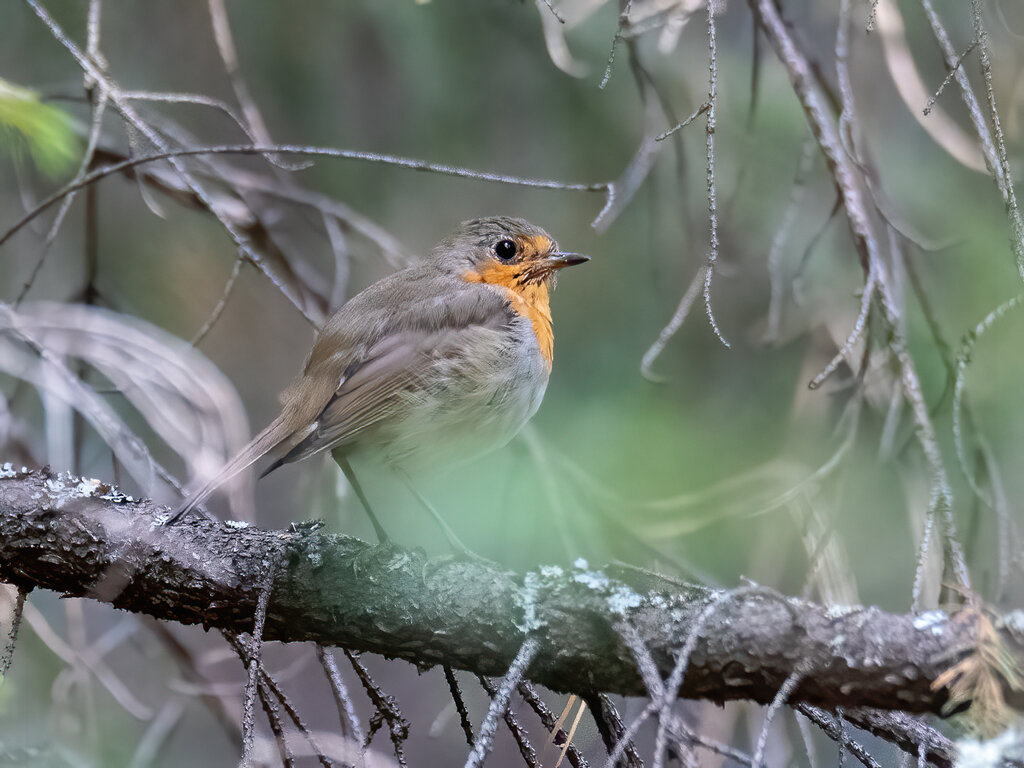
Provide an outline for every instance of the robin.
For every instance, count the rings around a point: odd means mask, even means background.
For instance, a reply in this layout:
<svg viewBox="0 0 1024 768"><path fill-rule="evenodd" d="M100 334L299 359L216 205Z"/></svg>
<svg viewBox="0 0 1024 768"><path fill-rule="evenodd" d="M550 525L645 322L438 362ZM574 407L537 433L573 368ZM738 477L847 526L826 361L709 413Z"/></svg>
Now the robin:
<svg viewBox="0 0 1024 768"><path fill-rule="evenodd" d="M521 218L495 217L469 220L435 247L425 261L377 281L347 302L322 327L301 373L281 395L282 412L213 478L191 494L165 523L173 523L202 503L218 486L267 455L272 460L260 477L285 464L330 450L365 508L380 541L388 540L351 468L350 458L366 455L391 465L408 483L408 472L439 462L449 464L472 458L506 444L536 412L543 398L553 361L553 335L548 293L558 270L590 260L586 255L561 252L549 234ZM410 486L457 546L462 547L429 503Z"/></svg>

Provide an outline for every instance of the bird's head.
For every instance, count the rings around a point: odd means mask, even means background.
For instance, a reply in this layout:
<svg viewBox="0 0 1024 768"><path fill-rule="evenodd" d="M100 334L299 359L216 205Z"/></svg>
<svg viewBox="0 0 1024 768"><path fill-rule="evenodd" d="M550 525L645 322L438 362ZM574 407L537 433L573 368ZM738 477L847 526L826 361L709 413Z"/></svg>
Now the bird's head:
<svg viewBox="0 0 1024 768"><path fill-rule="evenodd" d="M561 252L557 244L545 231L523 219L508 217L490 217L463 222L457 230L434 249L432 257L442 269L458 275L467 281L494 284L519 292L534 286L549 285L557 271L590 260L586 255Z"/></svg>

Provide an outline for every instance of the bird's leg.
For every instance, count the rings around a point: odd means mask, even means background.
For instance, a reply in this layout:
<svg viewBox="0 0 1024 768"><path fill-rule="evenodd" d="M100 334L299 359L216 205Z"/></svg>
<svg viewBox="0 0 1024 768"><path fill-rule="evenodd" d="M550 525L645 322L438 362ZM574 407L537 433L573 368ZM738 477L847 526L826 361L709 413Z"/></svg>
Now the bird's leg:
<svg viewBox="0 0 1024 768"><path fill-rule="evenodd" d="M448 540L449 544L458 555L469 560L486 561L486 559L472 551L462 542L433 505L413 484L407 473L399 467L394 467L394 470L425 509L429 512Z"/></svg>
<svg viewBox="0 0 1024 768"><path fill-rule="evenodd" d="M374 528L379 544L390 544L390 539L386 532L374 513L361 486L355 476L351 465L346 456L339 450L335 450L331 452L336 462L342 470L347 480L359 499Z"/></svg>

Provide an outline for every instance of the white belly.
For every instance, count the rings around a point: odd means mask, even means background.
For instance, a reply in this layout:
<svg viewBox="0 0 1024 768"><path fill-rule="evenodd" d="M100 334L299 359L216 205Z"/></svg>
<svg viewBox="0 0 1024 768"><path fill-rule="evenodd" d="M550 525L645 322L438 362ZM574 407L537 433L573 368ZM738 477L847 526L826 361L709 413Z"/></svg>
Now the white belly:
<svg viewBox="0 0 1024 768"><path fill-rule="evenodd" d="M513 322L514 334L499 331L481 330L478 343L461 358L437 360L432 377L439 383L427 391L408 395L404 417L381 425L370 439L360 442L360 453L373 455L410 472L468 461L507 444L522 428L538 409L546 388L549 373L528 320L520 318Z"/></svg>

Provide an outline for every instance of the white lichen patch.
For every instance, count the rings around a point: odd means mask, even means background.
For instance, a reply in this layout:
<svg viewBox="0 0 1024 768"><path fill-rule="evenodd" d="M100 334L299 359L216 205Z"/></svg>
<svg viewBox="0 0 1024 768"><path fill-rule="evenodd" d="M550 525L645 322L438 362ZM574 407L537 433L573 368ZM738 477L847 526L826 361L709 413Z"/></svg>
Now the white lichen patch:
<svg viewBox="0 0 1024 768"><path fill-rule="evenodd" d="M229 520L225 520L224 523L227 527L237 530L248 528L250 525L247 521Z"/></svg>
<svg viewBox="0 0 1024 768"><path fill-rule="evenodd" d="M616 615L623 615L630 609L640 605L645 601L643 597L625 585L615 583L600 569L592 570L587 568L587 561L582 558L578 558L573 565L578 570L573 575L573 580L589 589L603 594L606 598L609 611Z"/></svg>
<svg viewBox="0 0 1024 768"><path fill-rule="evenodd" d="M30 473L26 467L21 467L20 472L16 469L12 463L7 462L0 465L0 479L11 479L21 477Z"/></svg>
<svg viewBox="0 0 1024 768"><path fill-rule="evenodd" d="M99 497L102 500L117 504L132 502L133 498L122 493L117 489L113 487L109 487L106 493Z"/></svg>
<svg viewBox="0 0 1024 768"><path fill-rule="evenodd" d="M547 579L561 578L565 573L562 568L556 565L544 565L540 567L540 575Z"/></svg>
<svg viewBox="0 0 1024 768"><path fill-rule="evenodd" d="M522 610L522 623L517 623L517 628L524 633L529 633L539 629L542 623L539 617L538 603L543 590L553 588L564 588L566 576L571 576L572 582L592 591L605 600L609 612L615 615L624 615L631 609L644 603L645 598L627 586L616 582L600 569L590 569L586 560L579 558L573 563L573 570L568 574L561 567L554 565L545 565L524 575L523 585L518 594L518 603Z"/></svg>
<svg viewBox="0 0 1024 768"><path fill-rule="evenodd" d="M923 613L914 618L913 625L916 630L930 630L932 635L940 635L943 631L943 626L948 620L948 614L940 610L931 610Z"/></svg>
<svg viewBox="0 0 1024 768"><path fill-rule="evenodd" d="M844 617L860 610L862 610L862 608L858 606L840 605L829 605L826 610L825 614L826 618L832 620Z"/></svg>
<svg viewBox="0 0 1024 768"><path fill-rule="evenodd" d="M528 571L524 577L523 587L519 592L519 601L522 609L523 621L516 624L517 628L526 635L539 628L539 622L537 616L537 598L542 577L538 572Z"/></svg>
<svg viewBox="0 0 1024 768"><path fill-rule="evenodd" d="M59 507L74 499L94 497L104 485L98 479L80 478L69 472L64 472L46 480L44 484L45 490L51 504Z"/></svg>
<svg viewBox="0 0 1024 768"><path fill-rule="evenodd" d="M573 580L577 583L582 584L590 589L601 591L607 590L610 586L610 582L608 578L602 571L598 570L593 571L589 570L573 574Z"/></svg>
<svg viewBox="0 0 1024 768"><path fill-rule="evenodd" d="M617 585L608 599L608 605L609 609L613 614L620 615L625 615L631 609L639 606L644 602L644 598L638 593L624 585Z"/></svg>

